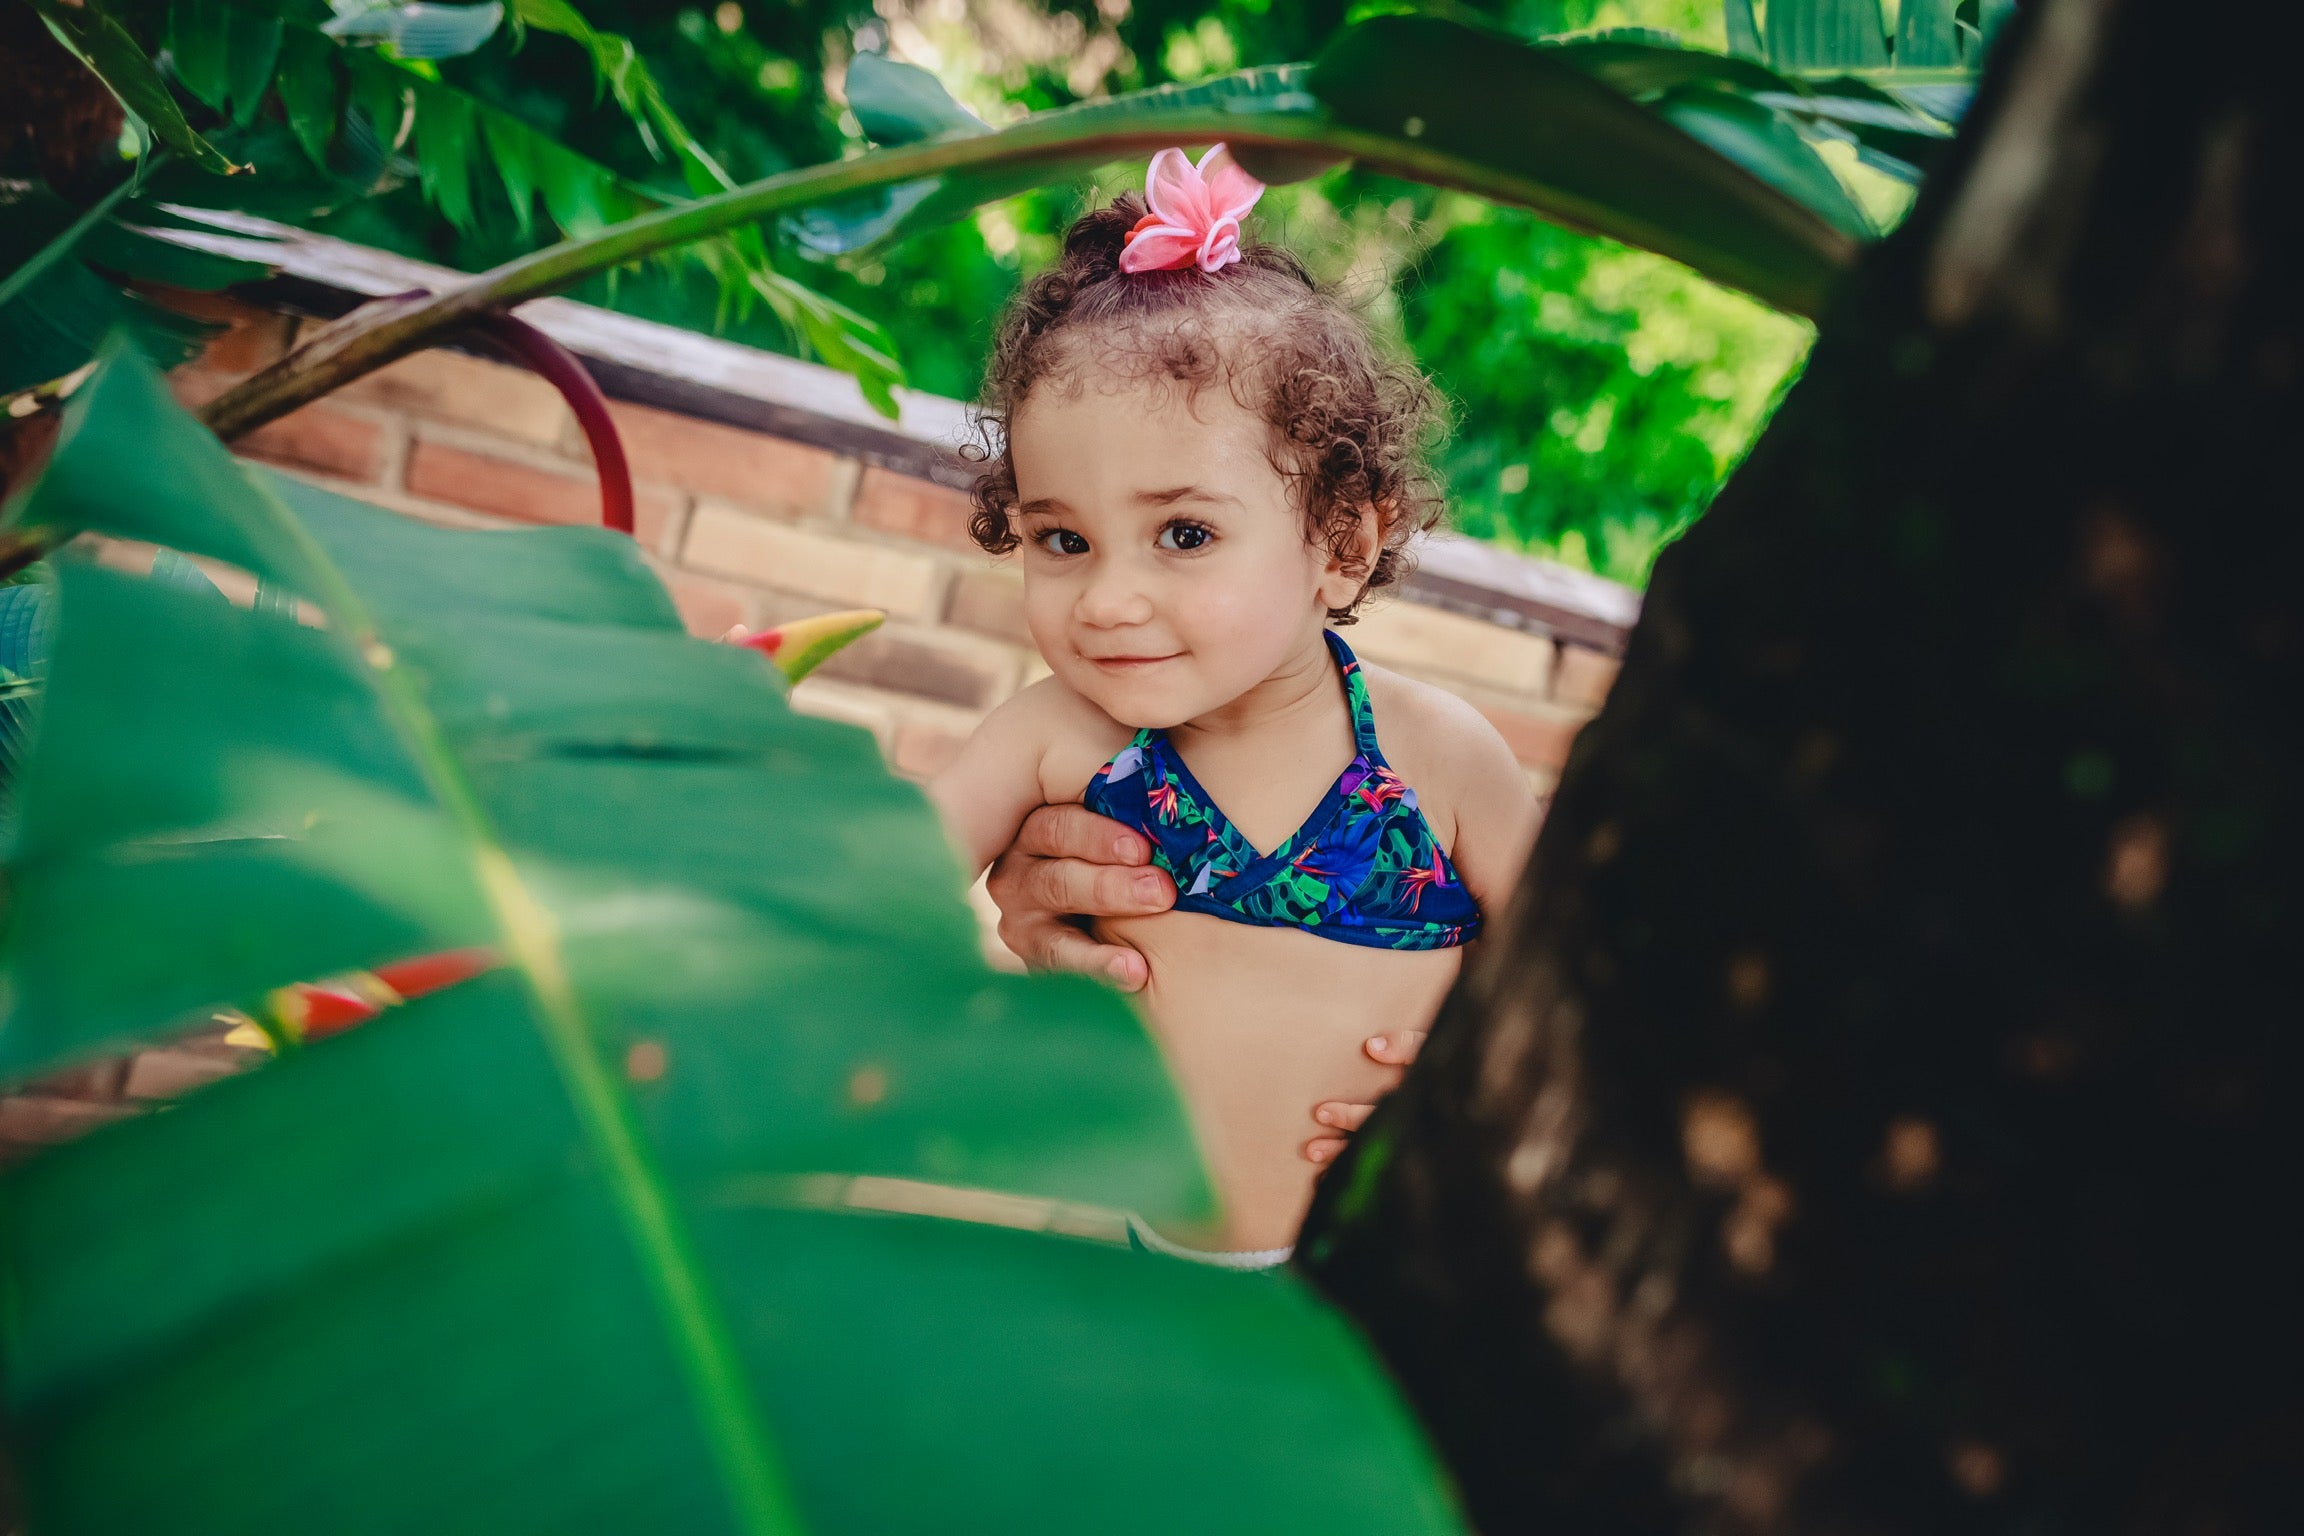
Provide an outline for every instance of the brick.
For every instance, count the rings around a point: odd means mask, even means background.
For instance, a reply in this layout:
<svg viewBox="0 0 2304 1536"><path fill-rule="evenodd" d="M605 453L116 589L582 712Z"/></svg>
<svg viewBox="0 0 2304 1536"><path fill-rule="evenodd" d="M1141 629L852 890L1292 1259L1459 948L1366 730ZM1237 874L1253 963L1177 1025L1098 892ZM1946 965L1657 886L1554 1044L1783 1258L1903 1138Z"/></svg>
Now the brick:
<svg viewBox="0 0 2304 1536"><path fill-rule="evenodd" d="M587 468L548 468L539 463L480 452L420 434L411 448L405 474L406 489L414 495L522 521L571 525L597 525L601 514L598 482ZM677 494L664 488L642 484L635 489L636 535L647 548L659 548L682 505Z"/></svg>
<svg viewBox="0 0 2304 1536"><path fill-rule="evenodd" d="M1621 659L1579 646L1563 644L1553 682L1553 696L1556 700L1596 710L1603 704L1621 668Z"/></svg>
<svg viewBox="0 0 2304 1536"><path fill-rule="evenodd" d="M923 782L943 771L956 756L971 734L971 729L958 722L935 718L909 717L898 722L890 765L900 776Z"/></svg>
<svg viewBox="0 0 2304 1536"><path fill-rule="evenodd" d="M198 410L240 382L240 376L219 372L191 363L177 369L168 376L169 389L177 402L188 410Z"/></svg>
<svg viewBox="0 0 2304 1536"><path fill-rule="evenodd" d="M967 494L937 483L869 465L863 470L851 516L857 523L901 537L974 553L979 549L966 532L973 507Z"/></svg>
<svg viewBox="0 0 2304 1536"><path fill-rule="evenodd" d="M369 483L381 477L389 450L387 425L380 419L322 404L312 404L262 426L232 442L235 453L272 463L310 468L345 479Z"/></svg>
<svg viewBox="0 0 2304 1536"><path fill-rule="evenodd" d="M262 1052L248 1051L226 1055L210 1050L163 1048L140 1052L129 1061L125 1094L132 1099L147 1100L172 1098L235 1074L262 1057Z"/></svg>
<svg viewBox="0 0 2304 1536"><path fill-rule="evenodd" d="M891 691L914 695L968 708L985 708L1007 697L1016 688L1023 658L1013 647L960 634L904 626L883 628L854 642L822 665L822 675Z"/></svg>
<svg viewBox="0 0 2304 1536"><path fill-rule="evenodd" d="M70 1140L89 1131L138 1113L137 1107L116 1103L99 1103L47 1095L26 1094L0 1099L0 1142L51 1144Z"/></svg>
<svg viewBox="0 0 2304 1536"><path fill-rule="evenodd" d="M800 714L857 726L873 734L885 756L892 755L897 726L898 700L875 691L825 679L820 676L812 676L795 685L789 696L792 709Z"/></svg>
<svg viewBox="0 0 2304 1536"><path fill-rule="evenodd" d="M610 408L636 477L658 481L781 518L838 517L853 483L846 461L822 448L643 406L615 403Z"/></svg>
<svg viewBox="0 0 2304 1536"><path fill-rule="evenodd" d="M674 601L690 634L699 638L717 640L735 625L753 623L753 596L744 588L678 570L658 571Z"/></svg>
<svg viewBox="0 0 2304 1536"><path fill-rule="evenodd" d="M1520 762L1528 768L1555 774L1564 764L1577 733L1591 717L1590 711L1546 704L1515 708L1474 701L1482 714L1496 727Z"/></svg>
<svg viewBox="0 0 2304 1536"><path fill-rule="evenodd" d="M1022 578L1013 571L997 569L961 570L955 575L945 617L948 624L1030 647L1034 644L1025 616Z"/></svg>
<svg viewBox="0 0 2304 1536"><path fill-rule="evenodd" d="M218 293L206 293L153 284L137 286L142 297L173 311L227 327L207 343L195 366L223 374L245 375L269 365L288 350L294 336L294 319Z"/></svg>
<svg viewBox="0 0 2304 1536"><path fill-rule="evenodd" d="M806 531L766 520L714 501L696 507L682 550L682 563L696 569L818 598L836 606L878 608L900 617L931 621L941 609L946 572L933 557L839 536Z"/></svg>
<svg viewBox="0 0 2304 1536"><path fill-rule="evenodd" d="M1544 698L1554 665L1554 646L1551 640L1413 602L1393 601L1367 607L1346 635L1355 650L1379 662L1415 673L1458 677L1490 687Z"/></svg>
<svg viewBox="0 0 2304 1536"><path fill-rule="evenodd" d="M573 424L573 416L556 389L540 377L523 369L437 349L410 356L362 378L342 391L343 397L430 419L456 422L538 447L553 447Z"/></svg>

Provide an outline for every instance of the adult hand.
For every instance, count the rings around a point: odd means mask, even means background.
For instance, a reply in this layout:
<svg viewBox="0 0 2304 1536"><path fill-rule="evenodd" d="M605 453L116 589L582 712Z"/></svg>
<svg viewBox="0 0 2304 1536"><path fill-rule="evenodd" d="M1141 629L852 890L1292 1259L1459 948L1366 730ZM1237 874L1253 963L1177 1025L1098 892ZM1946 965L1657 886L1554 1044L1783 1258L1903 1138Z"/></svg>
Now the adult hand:
<svg viewBox="0 0 2304 1536"><path fill-rule="evenodd" d="M1311 1118L1325 1129L1304 1144L1303 1155L1315 1164L1327 1164L1343 1150L1350 1135L1358 1130L1375 1108L1373 1104L1331 1101L1316 1105ZM1363 1046L1366 1056L1386 1066L1404 1069L1415 1060L1427 1035L1423 1031L1403 1030L1370 1038Z"/></svg>
<svg viewBox="0 0 2304 1536"><path fill-rule="evenodd" d="M1148 915L1168 910L1175 901L1175 885L1165 872L1150 867L1151 845L1142 835L1076 804L1041 806L1026 819L1013 844L991 865L986 888L1001 914L998 936L1029 968L1098 975L1124 991L1138 991L1149 977L1145 957L1127 946L1104 944L1065 919L1070 916L1109 917Z"/></svg>

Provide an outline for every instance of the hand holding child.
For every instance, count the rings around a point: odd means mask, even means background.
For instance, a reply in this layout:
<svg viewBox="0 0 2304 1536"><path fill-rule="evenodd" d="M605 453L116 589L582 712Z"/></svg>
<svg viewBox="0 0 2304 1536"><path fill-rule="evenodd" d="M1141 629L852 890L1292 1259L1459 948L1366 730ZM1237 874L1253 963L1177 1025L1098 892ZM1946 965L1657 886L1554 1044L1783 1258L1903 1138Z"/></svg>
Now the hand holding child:
<svg viewBox="0 0 2304 1536"><path fill-rule="evenodd" d="M1164 872L1149 867L1150 845L1141 835L1076 804L1043 805L1026 818L1013 844L991 867L986 887L1001 913L998 935L1031 969L1101 976L1123 991L1139 991L1148 976L1143 957L1127 946L1103 944L1069 920L1072 916L1122 917L1154 914L1172 907L1176 890ZM1331 1161L1373 1110L1373 1105L1333 1101L1314 1106L1311 1117L1322 1129L1304 1144L1303 1155L1316 1164ZM1403 1069L1414 1061L1425 1038L1422 1031L1402 1030L1371 1038L1363 1048L1373 1061Z"/></svg>

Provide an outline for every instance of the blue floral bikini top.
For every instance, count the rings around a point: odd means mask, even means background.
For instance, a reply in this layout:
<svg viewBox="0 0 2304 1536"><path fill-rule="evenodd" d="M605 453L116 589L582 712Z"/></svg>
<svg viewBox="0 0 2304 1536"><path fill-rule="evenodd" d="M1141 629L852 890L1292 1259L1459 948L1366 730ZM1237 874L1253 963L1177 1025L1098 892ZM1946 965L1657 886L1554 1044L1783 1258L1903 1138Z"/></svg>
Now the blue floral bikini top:
<svg viewBox="0 0 2304 1536"><path fill-rule="evenodd" d="M1331 940L1372 947L1422 951L1464 945L1478 936L1482 917L1419 809L1416 793L1389 768L1379 748L1365 681L1356 658L1336 633L1325 638L1336 661L1351 709L1358 754L1302 826L1270 853L1258 853L1217 807L1161 730L1144 728L1091 779L1082 797L1086 807L1144 833L1154 845L1154 863L1172 876L1180 894L1174 908L1257 926L1297 927Z"/></svg>

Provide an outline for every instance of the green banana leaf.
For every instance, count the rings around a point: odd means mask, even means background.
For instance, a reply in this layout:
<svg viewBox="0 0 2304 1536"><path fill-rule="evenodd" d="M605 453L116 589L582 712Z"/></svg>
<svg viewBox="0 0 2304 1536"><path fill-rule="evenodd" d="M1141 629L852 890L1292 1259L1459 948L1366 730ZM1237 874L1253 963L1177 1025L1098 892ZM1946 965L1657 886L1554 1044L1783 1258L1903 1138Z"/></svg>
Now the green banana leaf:
<svg viewBox="0 0 2304 1536"><path fill-rule="evenodd" d="M1129 1250L1117 1211L1181 1218L1206 1208L1183 1119L1149 1040L1118 1000L1087 982L987 972L934 819L860 731L794 716L758 656L691 640L631 542L594 529L462 532L425 527L238 462L173 404L147 364L119 345L73 403L49 469L9 510L8 527L100 532L230 564L302 597L325 622L218 601L215 592L60 558L54 650L21 781L0 953L0 1078L18 1079L169 1029L280 984L438 949L493 945L507 965L0 1176L0 1395L31 1529L45 1533L566 1532L1438 1531L1459 1527L1412 1425L1353 1333L1288 1276L1229 1274Z"/></svg>
<svg viewBox="0 0 2304 1536"><path fill-rule="evenodd" d="M1111 158L1106 151L995 163L944 176L898 185L825 206L802 210L781 221L781 232L800 250L821 257L846 255L885 245L1041 185L1091 172ZM1317 111L1305 88L1308 66L1293 64L1254 69L1192 85L1170 85L1038 114L1032 121L1095 131L1100 127L1158 121L1167 114L1214 111L1247 114ZM867 135L884 148L942 139L977 138L996 133L954 100L928 71L871 53L852 59L847 79L850 103ZM1244 147L1242 161L1269 182L1293 180L1341 162L1342 156L1322 153L1308 162L1288 161L1263 146Z"/></svg>
<svg viewBox="0 0 2304 1536"><path fill-rule="evenodd" d="M1019 141L1020 153L787 214L782 227L799 247L824 257L863 251L1045 181L1084 172L1112 158L1108 148L1064 155L1064 137L1159 132L1166 121L1187 141L1219 134L1237 122L1241 163L1268 181L1296 180L1355 157L1372 168L1523 204L1559 222L1652 249L1794 312L1809 313L1870 226L1811 147L1763 109L1704 104L1659 112L1635 98L1659 68L1702 80L1743 69L1749 88L1786 85L1768 71L1715 55L1627 43L1608 56L1587 42L1530 42L1451 18L1388 14L1345 27L1311 65L1269 66L1189 87L1166 87L1036 115L1014 128L994 132L968 115L924 71L865 55L854 61L850 87L861 121L883 146L982 138ZM1609 79L1609 62L1631 69L1635 53L1645 74L1628 86Z"/></svg>

